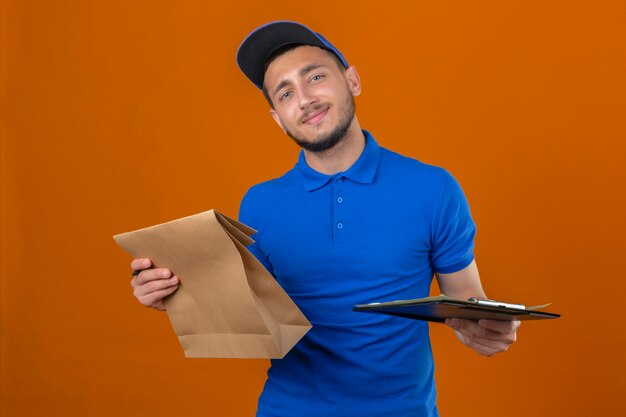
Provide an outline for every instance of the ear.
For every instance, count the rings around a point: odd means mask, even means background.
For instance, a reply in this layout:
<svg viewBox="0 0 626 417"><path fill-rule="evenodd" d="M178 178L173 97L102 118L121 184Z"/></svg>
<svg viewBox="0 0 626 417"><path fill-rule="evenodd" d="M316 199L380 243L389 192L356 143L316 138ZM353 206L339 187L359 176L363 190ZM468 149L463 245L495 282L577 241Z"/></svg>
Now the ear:
<svg viewBox="0 0 626 417"><path fill-rule="evenodd" d="M348 84L350 90L353 96L359 96L361 92L361 84L359 75L355 67L352 65L344 71L344 76Z"/></svg>
<svg viewBox="0 0 626 417"><path fill-rule="evenodd" d="M275 122L276 122L283 131L283 133L286 133L286 129L285 129L279 116L275 110L274 109L270 109L270 113Z"/></svg>

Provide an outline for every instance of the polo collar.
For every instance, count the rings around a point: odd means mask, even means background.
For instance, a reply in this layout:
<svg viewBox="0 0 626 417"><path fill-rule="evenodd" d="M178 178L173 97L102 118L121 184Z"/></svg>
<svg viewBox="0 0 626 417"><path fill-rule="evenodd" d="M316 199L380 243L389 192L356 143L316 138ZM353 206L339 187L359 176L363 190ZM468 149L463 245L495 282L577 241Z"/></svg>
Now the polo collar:
<svg viewBox="0 0 626 417"><path fill-rule="evenodd" d="M327 175L314 170L307 163L304 155L304 151L301 151L296 166L301 177L306 191L313 191L322 187L332 179L339 176L347 178L360 183L372 183L379 164L380 154L380 147L368 131L363 130L366 141L365 148L355 163L346 171L331 175Z"/></svg>

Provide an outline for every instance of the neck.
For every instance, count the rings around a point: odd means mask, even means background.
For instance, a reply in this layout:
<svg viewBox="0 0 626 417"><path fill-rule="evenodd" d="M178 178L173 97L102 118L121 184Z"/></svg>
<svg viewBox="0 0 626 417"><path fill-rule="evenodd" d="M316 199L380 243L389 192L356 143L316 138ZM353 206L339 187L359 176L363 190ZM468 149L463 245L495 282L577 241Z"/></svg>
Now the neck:
<svg viewBox="0 0 626 417"><path fill-rule="evenodd" d="M312 152L305 149L304 154L307 164L313 169L323 174L330 175L345 171L351 167L359 158L365 146L365 137L358 122L356 115L345 137L333 147L322 152Z"/></svg>

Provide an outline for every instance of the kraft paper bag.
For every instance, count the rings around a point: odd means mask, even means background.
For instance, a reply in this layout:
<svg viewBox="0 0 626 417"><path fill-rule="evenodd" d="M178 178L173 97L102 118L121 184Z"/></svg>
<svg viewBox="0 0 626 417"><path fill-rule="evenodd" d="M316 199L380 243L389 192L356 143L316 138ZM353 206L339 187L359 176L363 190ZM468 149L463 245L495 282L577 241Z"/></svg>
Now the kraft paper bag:
<svg viewBox="0 0 626 417"><path fill-rule="evenodd" d="M254 242L249 236L257 231L214 210L205 212L158 225L114 236L115 241L135 258L150 258L156 267L169 268L180 280L179 289L165 299L166 311L187 357L226 358L282 358L310 329L311 325L294 303L265 268L245 247Z"/></svg>

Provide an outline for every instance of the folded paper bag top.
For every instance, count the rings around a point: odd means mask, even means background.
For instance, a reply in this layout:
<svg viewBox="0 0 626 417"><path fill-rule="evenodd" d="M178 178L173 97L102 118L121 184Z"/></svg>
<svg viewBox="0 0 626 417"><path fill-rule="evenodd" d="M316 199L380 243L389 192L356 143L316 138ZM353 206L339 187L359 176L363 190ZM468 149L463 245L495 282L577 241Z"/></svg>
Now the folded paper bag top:
<svg viewBox="0 0 626 417"><path fill-rule="evenodd" d="M312 328L307 319L266 269L245 247L254 242L249 236L256 231L214 210L209 211L131 232L115 235L114 239L120 246L134 257L151 259L155 267L169 268L180 280L179 289L165 299L166 311L187 357L240 358L281 358Z"/></svg>

